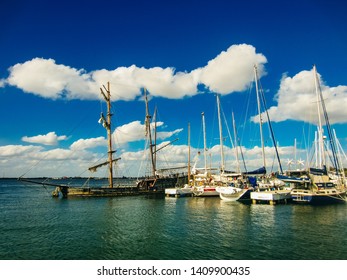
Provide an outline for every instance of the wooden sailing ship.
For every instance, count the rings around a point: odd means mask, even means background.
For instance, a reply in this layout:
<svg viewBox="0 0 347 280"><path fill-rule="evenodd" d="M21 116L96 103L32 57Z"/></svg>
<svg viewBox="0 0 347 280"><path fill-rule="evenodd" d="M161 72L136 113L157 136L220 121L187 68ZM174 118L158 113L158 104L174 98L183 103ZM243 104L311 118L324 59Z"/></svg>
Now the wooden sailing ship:
<svg viewBox="0 0 347 280"><path fill-rule="evenodd" d="M88 171L96 171L100 167L104 166L108 166L108 186L96 187L82 186L84 187L74 187L64 184L59 184L44 182L40 182L30 179L26 179L20 176L19 180L31 183L38 184L46 186L54 186L56 187L52 194L54 197L61 196L64 198L73 197L107 197L129 195L135 195L139 194L138 187L134 186L120 186L114 187L113 174L113 163L121 159L119 158L113 158L113 155L116 151L112 147L112 124L111 120L112 116L111 109L111 102L110 83L108 82L106 87L104 86L100 88L101 94L106 102L107 106L107 113L106 118L102 113L99 121L107 131L108 149L108 159L106 162L90 167Z"/></svg>
<svg viewBox="0 0 347 280"><path fill-rule="evenodd" d="M149 110L147 94L145 88L144 94L146 109L145 125L146 129L145 133L149 143L149 152L151 168L151 175L141 179L142 180L138 180L137 185L138 191L142 194L165 194L165 189L184 186L188 179L188 175L183 173L178 172L174 172L169 174L164 174L165 171L175 171L183 168L181 167L175 168L160 169L160 171L157 167L156 160L156 156L157 152L169 145L178 140L178 138L169 143L157 149L156 138L156 126L154 122L154 134L152 137L151 120L152 116L150 115ZM183 167L185 169L187 167Z"/></svg>

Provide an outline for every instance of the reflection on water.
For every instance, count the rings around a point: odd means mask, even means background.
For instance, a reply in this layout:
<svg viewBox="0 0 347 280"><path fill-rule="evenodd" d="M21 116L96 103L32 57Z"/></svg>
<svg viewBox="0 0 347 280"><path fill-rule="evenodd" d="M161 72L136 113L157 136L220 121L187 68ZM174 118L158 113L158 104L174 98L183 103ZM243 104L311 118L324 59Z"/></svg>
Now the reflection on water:
<svg viewBox="0 0 347 280"><path fill-rule="evenodd" d="M6 183L0 181L0 211L1 215L0 228L0 259L345 259L347 255L346 216L347 205L337 205L318 207L295 205L247 205L235 202L224 202L217 197L211 198L159 198L135 197L68 199L55 199L50 197L50 190L23 185L19 182L6 180Z"/></svg>

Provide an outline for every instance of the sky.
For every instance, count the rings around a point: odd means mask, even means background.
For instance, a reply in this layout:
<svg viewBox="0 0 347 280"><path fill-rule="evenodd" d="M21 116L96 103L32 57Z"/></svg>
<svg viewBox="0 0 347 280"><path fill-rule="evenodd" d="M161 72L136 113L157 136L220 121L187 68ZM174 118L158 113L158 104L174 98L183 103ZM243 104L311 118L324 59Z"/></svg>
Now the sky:
<svg viewBox="0 0 347 280"><path fill-rule="evenodd" d="M248 170L262 166L261 144L254 71L256 65L266 106L260 110L269 114L283 169L293 169L314 164L313 159L314 136L318 118L313 69L316 65L328 115L342 151L347 151L347 51L346 20L347 5L344 0L242 1L227 0L125 1L116 0L82 1L43 1L5 0L0 6L0 177L16 177L107 176L105 169L91 174L87 169L107 158L106 131L98 122L101 113L106 113L106 106L99 89L110 81L113 119L112 127L115 155L122 158L117 162L115 176L143 176L148 170L144 123L145 117L144 88L148 93L150 113L157 122L157 148L175 141L157 153L158 168L187 166L189 143L192 163L201 168L204 164L204 135L202 127L202 111L206 126L206 154L210 165L216 167L221 165L217 102L217 94L220 98L223 147L226 169L233 170L237 168L234 127ZM278 171L278 163L274 159L274 149L268 123L264 121L263 126L267 172ZM341 152L341 157L346 167L346 159ZM232 114L236 122L233 127Z"/></svg>

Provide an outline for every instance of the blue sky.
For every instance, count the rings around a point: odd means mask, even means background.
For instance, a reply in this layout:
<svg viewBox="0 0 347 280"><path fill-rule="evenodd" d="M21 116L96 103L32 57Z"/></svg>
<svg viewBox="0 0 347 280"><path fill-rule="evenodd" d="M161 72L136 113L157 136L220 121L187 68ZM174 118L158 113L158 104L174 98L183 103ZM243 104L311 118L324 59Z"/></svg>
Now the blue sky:
<svg viewBox="0 0 347 280"><path fill-rule="evenodd" d="M105 157L105 131L97 122L105 106L100 96L100 87L110 81L113 100L115 148L121 159L116 175L135 176L144 174L145 168L140 159L144 158L144 123L145 109L141 89L146 86L150 97L150 110L158 109L158 146L179 138L175 143L158 153L159 167L180 166L187 162L187 126L191 125L192 159L204 148L201 124L201 112L205 112L208 151L214 166L220 163L216 98L215 93L221 94L222 111L232 136L231 115L234 111L237 130L249 170L261 165L259 125L251 120L257 113L253 76L253 65L257 63L261 81L284 168L295 168L286 163L294 157L294 139L296 139L297 157L307 162L307 151L311 150L316 114L312 66L316 64L322 83L322 88L331 122L343 149L347 150L347 69L346 5L343 0L321 1L306 0L298 1L180 1L38 1L4 0L0 12L0 132L0 176L88 176L87 168ZM272 142L264 125L268 171L274 168ZM235 158L229 139L224 141L227 169L235 169ZM226 125L223 129L223 138L228 136ZM105 172L101 171L91 176L105 176ZM203 165L203 159L199 159L198 166Z"/></svg>

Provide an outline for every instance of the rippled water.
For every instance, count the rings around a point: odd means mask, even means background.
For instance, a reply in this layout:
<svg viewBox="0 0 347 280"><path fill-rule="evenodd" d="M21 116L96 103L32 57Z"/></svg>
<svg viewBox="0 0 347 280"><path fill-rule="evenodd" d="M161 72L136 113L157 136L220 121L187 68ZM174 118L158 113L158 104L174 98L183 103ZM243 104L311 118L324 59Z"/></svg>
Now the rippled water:
<svg viewBox="0 0 347 280"><path fill-rule="evenodd" d="M143 259L246 259L254 260L263 259L273 260L292 259L347 259L347 205L314 206L292 205L247 205L235 202L225 202L217 198L151 198L142 196L134 197L58 199L51 197L51 188L46 189L42 187L24 184L15 180L0 180L0 259L78 259L82 260L93 259L122 259L126 260Z"/></svg>

